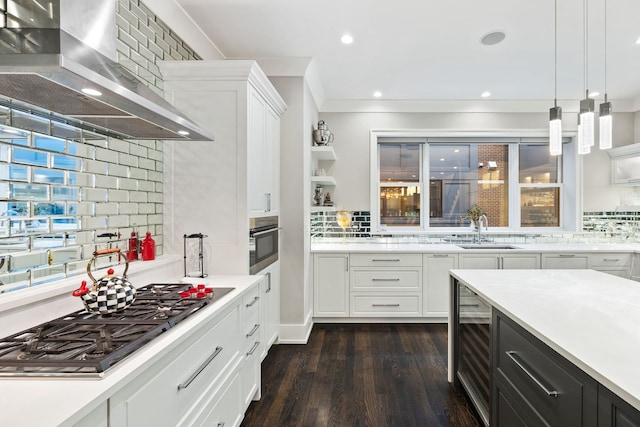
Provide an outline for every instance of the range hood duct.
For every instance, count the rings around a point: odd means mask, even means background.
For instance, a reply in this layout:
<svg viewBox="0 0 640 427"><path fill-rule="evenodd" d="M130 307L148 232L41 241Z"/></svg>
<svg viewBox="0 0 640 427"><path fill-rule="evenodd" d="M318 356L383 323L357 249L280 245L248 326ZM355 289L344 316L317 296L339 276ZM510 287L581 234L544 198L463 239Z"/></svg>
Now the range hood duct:
<svg viewBox="0 0 640 427"><path fill-rule="evenodd" d="M213 135L196 125L117 62L116 43L116 0L5 0L4 24L0 31L0 94L17 107L29 108L36 112L65 117L85 128L96 128L116 134L121 137L134 139L213 140ZM83 93L86 88L101 92L100 96Z"/></svg>

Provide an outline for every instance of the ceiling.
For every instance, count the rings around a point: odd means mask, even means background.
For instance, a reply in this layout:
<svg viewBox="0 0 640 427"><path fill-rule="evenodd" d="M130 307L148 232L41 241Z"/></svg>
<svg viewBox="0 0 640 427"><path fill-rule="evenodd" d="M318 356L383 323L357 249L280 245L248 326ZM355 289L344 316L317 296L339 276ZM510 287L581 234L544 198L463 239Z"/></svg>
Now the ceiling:
<svg viewBox="0 0 640 427"><path fill-rule="evenodd" d="M175 0L227 59L242 58L311 58L323 92L319 107L323 111L349 104L358 105L374 100L373 91L380 91L383 95L375 102L417 106L421 103L452 101L459 103L482 101L481 93L488 90L492 95L483 102L530 101L551 107L554 99L554 0L279 0ZM595 99L602 100L605 89L605 0L588 0L588 38L584 30L584 0L557 0L557 97L563 108L577 108L579 99L584 98L586 88L602 93ZM609 0L606 5L606 87L614 110L636 111L640 109L640 7L640 0ZM481 44L481 38L492 31L503 31L507 36L501 43L489 46ZM339 39L346 33L353 35L354 43L344 46ZM588 53L588 66L585 74L585 45Z"/></svg>

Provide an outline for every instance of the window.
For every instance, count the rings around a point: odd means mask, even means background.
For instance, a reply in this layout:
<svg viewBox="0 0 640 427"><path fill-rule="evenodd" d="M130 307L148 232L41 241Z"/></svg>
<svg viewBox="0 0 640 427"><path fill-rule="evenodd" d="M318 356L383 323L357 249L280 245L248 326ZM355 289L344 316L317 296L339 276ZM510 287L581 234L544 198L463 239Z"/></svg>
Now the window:
<svg viewBox="0 0 640 427"><path fill-rule="evenodd" d="M519 144L519 178L521 227L560 227L560 202L561 198L560 191L560 170L558 157L549 155L548 146L540 144Z"/></svg>
<svg viewBox="0 0 640 427"><path fill-rule="evenodd" d="M422 228L421 210L422 184L421 166L422 162L422 144L418 143L383 143L378 145L379 157L379 209L380 227L386 227L399 228L406 227L415 229Z"/></svg>
<svg viewBox="0 0 640 427"><path fill-rule="evenodd" d="M471 221L467 216L467 210L477 204L485 214L490 228L523 229L558 228L562 226L561 205L569 201L563 201L562 156L549 156L548 144L540 138L468 137L463 138L382 136L372 133L372 152L378 156L372 159L372 229L381 232L410 232L467 228Z"/></svg>

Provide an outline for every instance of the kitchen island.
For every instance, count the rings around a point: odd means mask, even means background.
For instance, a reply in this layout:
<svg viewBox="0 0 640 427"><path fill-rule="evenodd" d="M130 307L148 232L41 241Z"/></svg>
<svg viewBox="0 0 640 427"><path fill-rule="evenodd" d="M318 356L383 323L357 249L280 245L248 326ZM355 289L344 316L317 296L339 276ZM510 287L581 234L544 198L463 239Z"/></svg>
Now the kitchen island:
<svg viewBox="0 0 640 427"><path fill-rule="evenodd" d="M637 366L640 349L640 283L591 270L451 270L452 286L452 296L460 283L490 306L493 313L493 321L501 324L491 324L491 362L492 380L491 405L494 412L496 408L496 391L500 391L496 372L501 369L501 354L497 349L505 339L499 328L523 331L517 336L532 336L527 341L542 351L540 358L560 358L560 366L574 366L596 385L598 406L603 404L601 389L610 397L618 398L632 409L631 423L618 425L635 425L640 407L640 371ZM454 346L455 314L449 317L449 344L450 348L449 369L449 381L454 382L455 369ZM553 387L558 375L550 377L552 381L542 381L552 399L556 397ZM604 414L600 406L594 420ZM452 301L452 314L456 310L454 297ZM587 385L582 393L587 396ZM561 396L565 390L558 387ZM580 425L597 425L590 422Z"/></svg>

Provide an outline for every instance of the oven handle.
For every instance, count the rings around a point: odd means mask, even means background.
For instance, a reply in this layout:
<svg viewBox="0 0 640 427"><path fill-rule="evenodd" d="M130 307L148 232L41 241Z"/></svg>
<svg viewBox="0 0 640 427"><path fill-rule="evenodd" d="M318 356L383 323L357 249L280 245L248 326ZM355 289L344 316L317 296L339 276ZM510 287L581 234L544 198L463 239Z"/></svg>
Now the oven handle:
<svg viewBox="0 0 640 427"><path fill-rule="evenodd" d="M282 230L282 227L277 227L279 228L274 228L258 232L250 233L250 237L259 236L264 234L274 232L272 231L277 231Z"/></svg>
<svg viewBox="0 0 640 427"><path fill-rule="evenodd" d="M218 356L224 347L218 346L213 354L200 366L198 370L191 375L184 383L178 385L178 390L186 389L195 379L209 364L214 358Z"/></svg>

